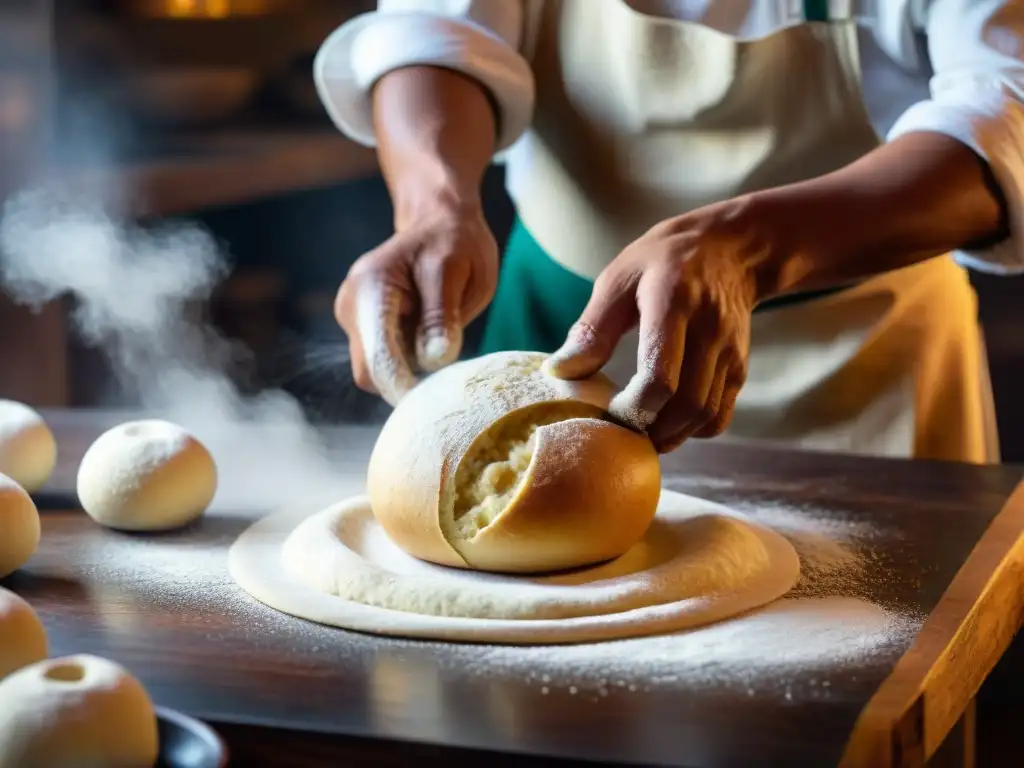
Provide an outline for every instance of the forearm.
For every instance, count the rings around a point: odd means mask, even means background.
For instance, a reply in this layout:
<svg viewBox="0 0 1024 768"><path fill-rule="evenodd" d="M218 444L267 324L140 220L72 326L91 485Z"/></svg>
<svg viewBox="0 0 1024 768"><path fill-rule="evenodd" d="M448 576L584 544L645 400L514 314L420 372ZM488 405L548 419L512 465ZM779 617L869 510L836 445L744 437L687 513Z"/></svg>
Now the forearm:
<svg viewBox="0 0 1024 768"><path fill-rule="evenodd" d="M394 71L382 78L373 92L374 120L380 164L395 208L395 227L400 230L406 224L441 207L453 208L478 207L481 181L495 151L496 139L495 110L485 88L457 72L433 67L417 66Z"/></svg>
<svg viewBox="0 0 1024 768"><path fill-rule="evenodd" d="M848 166L827 176L751 195L750 205L782 235L782 247L758 266L761 297L840 285L913 264L958 248L994 242L1007 236L1006 207L985 163L962 143L941 134L921 132L907 135L882 146Z"/></svg>

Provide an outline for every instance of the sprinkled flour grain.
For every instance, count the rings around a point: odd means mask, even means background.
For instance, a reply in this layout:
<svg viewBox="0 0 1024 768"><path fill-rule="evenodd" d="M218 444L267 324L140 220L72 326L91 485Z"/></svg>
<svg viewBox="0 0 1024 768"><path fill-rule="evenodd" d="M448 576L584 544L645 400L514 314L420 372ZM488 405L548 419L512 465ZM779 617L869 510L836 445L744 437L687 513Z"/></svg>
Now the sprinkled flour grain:
<svg viewBox="0 0 1024 768"><path fill-rule="evenodd" d="M905 643L919 625L920 621L885 610L858 598L830 597L826 598L787 598L745 616L683 633L584 645L522 648L494 647L463 662L467 671L479 676L502 677L523 675L528 680L553 691L559 689L602 696L612 687L629 691L662 689L731 688L749 695L773 690L788 698L829 698L830 690L829 672L841 667L883 665L900 656ZM792 683L798 673L807 690L796 690Z"/></svg>
<svg viewBox="0 0 1024 768"><path fill-rule="evenodd" d="M780 532L791 541L802 559L803 579L787 598L744 616L683 633L585 645L517 647L420 642L356 634L297 620L259 604L236 586L227 571L226 548L248 524L247 515L213 512L195 530L178 535L144 537L98 534L75 541L75 565L38 555L33 570L73 582L81 571L89 573L90 594L82 596L85 606L102 597L101 625L109 632L129 632L159 626L153 606L176 612L177 621L210 624L209 639L218 641L218 654L232 647L287 646L293 664L324 667L341 663L365 665L375 677L387 669L412 682L440 674L490 684L527 682L538 695L576 697L589 701L654 692L683 692L708 687L746 697L773 695L784 701L826 700L836 694L830 675L839 669L867 675L896 661L922 620L861 598L888 575L872 555L871 541L880 533L870 526L832 511L777 503L723 498L723 502Z"/></svg>
<svg viewBox="0 0 1024 768"><path fill-rule="evenodd" d="M884 584L891 576L891 571L878 560L870 546L872 540L880 533L865 522L836 515L834 511L803 506L797 506L774 502L728 501L727 505L772 528L787 538L799 555L801 562L801 580L791 592L789 597L864 596L870 592L869 587Z"/></svg>
<svg viewBox="0 0 1024 768"><path fill-rule="evenodd" d="M102 626L109 632L128 632L151 626L153 614L147 603L159 603L161 614L177 609L178 622L210 622L210 640L244 637L245 645L285 644L291 649L293 662L315 666L359 660L373 670L394 669L413 680L431 672L485 682L526 681L541 695L567 695L597 701L606 696L713 688L746 696L775 695L785 700L826 700L833 694L829 674L838 668L856 667L866 672L895 662L921 621L849 596L787 598L745 616L683 633L583 645L517 647L422 642L373 637L299 621L259 604L234 584L226 568L224 549L245 522L229 518L210 518L194 535L151 538L108 536L86 537L77 543L76 570L93 573L91 598L103 598ZM64 564L40 558L35 566L43 572L62 572ZM234 627L219 629L223 621Z"/></svg>

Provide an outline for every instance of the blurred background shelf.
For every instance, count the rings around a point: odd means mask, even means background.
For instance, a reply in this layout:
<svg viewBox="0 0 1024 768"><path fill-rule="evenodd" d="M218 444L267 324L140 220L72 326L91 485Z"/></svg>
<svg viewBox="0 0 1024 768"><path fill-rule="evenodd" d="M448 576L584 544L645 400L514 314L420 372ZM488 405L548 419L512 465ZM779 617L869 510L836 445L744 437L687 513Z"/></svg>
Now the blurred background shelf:
<svg viewBox="0 0 1024 768"><path fill-rule="evenodd" d="M48 171L49 183L71 193L88 194L90 190L113 189L124 193L124 213L137 219L184 215L208 209L242 204L304 189L319 188L372 177L379 173L375 153L348 140L331 128L254 128L250 129L222 130L170 140L157 147L149 147L137 156L118 157L112 162L99 165L85 161L67 161Z"/></svg>
<svg viewBox="0 0 1024 768"><path fill-rule="evenodd" d="M152 217L184 214L215 207L240 204L302 189L323 187L373 176L377 171L374 153L345 139L329 122L312 83L312 65L316 50L330 32L351 17L372 8L376 3L339 0L64 0L53 12L55 98L49 177L73 189L113 185L122 196L131 216Z"/></svg>

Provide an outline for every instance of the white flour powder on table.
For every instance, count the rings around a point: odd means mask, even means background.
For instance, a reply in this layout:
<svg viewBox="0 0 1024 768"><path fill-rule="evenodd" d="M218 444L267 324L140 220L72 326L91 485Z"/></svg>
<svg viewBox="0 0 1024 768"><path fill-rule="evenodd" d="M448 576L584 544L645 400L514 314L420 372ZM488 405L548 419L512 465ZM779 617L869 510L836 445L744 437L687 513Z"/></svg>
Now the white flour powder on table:
<svg viewBox="0 0 1024 768"><path fill-rule="evenodd" d="M748 615L688 632L589 645L527 648L493 648L473 660L469 672L489 676L524 675L545 693L559 689L574 689L581 694L604 696L617 687L635 690L717 688L741 689L750 695L771 691L792 699L791 681L798 673L803 680L811 673L810 690L794 692L802 698L828 698L830 691L829 671L837 668L866 667L876 663L886 664L902 653L903 645L919 627L918 621L892 613L859 598L832 597L824 598L786 598Z"/></svg>
<svg viewBox="0 0 1024 768"><path fill-rule="evenodd" d="M476 675L524 674L545 693L563 689L579 695L602 696L619 687L631 690L688 689L710 686L743 690L750 695L772 691L785 698L824 699L831 695L829 670L884 666L897 660L920 627L924 617L884 608L856 596L869 586L883 584L891 575L879 563L869 543L881 533L866 522L832 512L776 502L726 503L779 532L791 542L801 558L802 579L786 598L744 616L682 633L579 646L490 649L471 668ZM806 681L807 690L795 691L790 683L798 674Z"/></svg>
<svg viewBox="0 0 1024 768"><path fill-rule="evenodd" d="M75 563L51 562L40 556L33 565L43 572L90 572L90 591L107 605L100 618L109 632L130 631L147 618L146 602L178 607L183 617L216 614L235 624L231 634L245 636L257 646L264 640L288 644L296 661L313 664L352 663L403 669L416 676L429 667L451 676L484 682L526 681L541 694L582 696L597 700L605 696L650 691L684 691L708 688L797 700L827 699L832 693L829 671L879 668L895 661L918 629L923 618L888 610L851 595L859 585L886 579L885 572L874 567L869 541L877 534L863 523L780 504L734 505L787 536L801 556L806 578L787 598L736 619L682 633L584 645L517 647L435 643L378 638L299 621L261 605L236 586L227 571L225 549L246 521L237 517L211 517L192 532L158 538L102 535L77 541Z"/></svg>

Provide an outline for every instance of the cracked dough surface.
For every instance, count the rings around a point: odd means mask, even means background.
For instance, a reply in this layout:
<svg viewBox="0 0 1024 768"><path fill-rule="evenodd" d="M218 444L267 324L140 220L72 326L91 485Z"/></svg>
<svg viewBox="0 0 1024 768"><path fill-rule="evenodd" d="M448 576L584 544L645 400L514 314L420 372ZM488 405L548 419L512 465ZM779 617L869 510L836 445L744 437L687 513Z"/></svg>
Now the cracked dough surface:
<svg viewBox="0 0 1024 768"><path fill-rule="evenodd" d="M394 545L376 522L365 497L357 497L322 510L294 509L271 515L243 532L230 551L230 570L237 583L258 600L279 611L327 625L377 634L456 641L529 644L587 642L676 631L719 621L765 605L789 591L799 578L799 559L783 536L723 506L670 491L662 491L656 519L643 539L626 554L610 562L571 572L538 576L510 576L447 568L415 559Z"/></svg>

